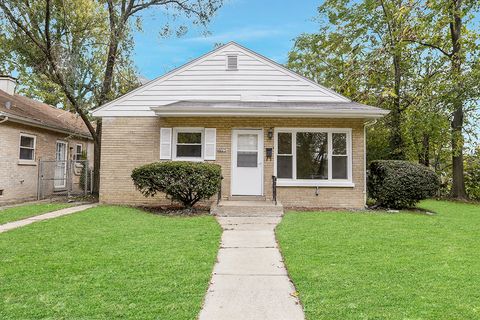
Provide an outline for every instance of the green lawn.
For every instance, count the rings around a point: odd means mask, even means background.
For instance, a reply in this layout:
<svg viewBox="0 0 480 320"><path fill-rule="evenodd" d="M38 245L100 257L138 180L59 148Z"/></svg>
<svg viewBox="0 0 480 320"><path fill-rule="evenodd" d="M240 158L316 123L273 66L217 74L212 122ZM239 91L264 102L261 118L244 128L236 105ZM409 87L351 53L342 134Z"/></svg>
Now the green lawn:
<svg viewBox="0 0 480 320"><path fill-rule="evenodd" d="M27 218L37 215L58 210L72 206L72 204L64 203L38 203L34 204L29 204L2 209L0 207L0 224L2 224Z"/></svg>
<svg viewBox="0 0 480 320"><path fill-rule="evenodd" d="M38 223L0 234L0 319L37 319L41 318L56 319L195 319L201 307L219 246L221 229L212 216L188 217L168 217L150 214L131 208L108 206L100 206L86 211Z"/></svg>
<svg viewBox="0 0 480 320"><path fill-rule="evenodd" d="M480 319L480 206L450 202L424 201L420 206L438 214L431 216L408 213L391 214L381 213L287 213L276 231L289 273L299 293L308 319Z"/></svg>

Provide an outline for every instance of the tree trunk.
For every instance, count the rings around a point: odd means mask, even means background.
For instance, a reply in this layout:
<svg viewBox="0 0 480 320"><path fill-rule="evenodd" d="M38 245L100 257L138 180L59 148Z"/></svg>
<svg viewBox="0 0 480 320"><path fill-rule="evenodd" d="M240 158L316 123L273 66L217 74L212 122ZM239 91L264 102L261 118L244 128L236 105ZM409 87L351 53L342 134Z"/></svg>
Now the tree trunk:
<svg viewBox="0 0 480 320"><path fill-rule="evenodd" d="M389 143L391 152L391 158L397 160L405 160L404 145L403 138L401 130L402 126L402 114L400 93L401 83L401 75L400 60L401 58L399 53L395 52L393 56L394 74L394 90L395 96L393 100L393 109L391 110L390 119L391 130L390 135L390 139Z"/></svg>
<svg viewBox="0 0 480 320"><path fill-rule="evenodd" d="M460 199L467 198L465 187L464 175L463 152L464 143L463 140L463 120L464 117L463 102L460 94L453 102L454 111L451 123L452 162L452 197ZM460 15L462 4L462 0L452 0L452 20L450 23L450 32L452 44L451 65L451 71L455 90L452 90L453 93L461 93L461 67L462 63L461 50L461 37L462 19Z"/></svg>
<svg viewBox="0 0 480 320"><path fill-rule="evenodd" d="M108 97L111 91L113 80L114 67L116 63L117 56L119 43L118 44L118 39L120 39L118 35L119 31L115 31L115 28L112 31L114 35L110 38L110 42L105 70L104 78L99 98L97 102L99 107L108 101ZM101 155L101 145L102 127L102 123L101 119L98 119L96 129L96 138L94 144L94 159L93 190L93 194L99 196L100 188Z"/></svg>
<svg viewBox="0 0 480 320"><path fill-rule="evenodd" d="M424 165L427 167L429 167L430 163L430 138L428 134L424 133L423 136L421 150L419 154L419 163Z"/></svg>
<svg viewBox="0 0 480 320"><path fill-rule="evenodd" d="M100 188L100 177L101 155L101 145L102 127L102 123L101 119L98 119L96 125L96 138L94 141L94 160L93 183L93 188L92 193L97 196L99 196Z"/></svg>
<svg viewBox="0 0 480 320"><path fill-rule="evenodd" d="M464 144L462 128L463 126L463 107L460 101L460 106L455 110L451 124L452 136L452 179L453 177L452 186L452 197L459 199L466 199L467 197L465 186L464 175L463 147Z"/></svg>
<svg viewBox="0 0 480 320"><path fill-rule="evenodd" d="M401 49L399 45L400 40L398 34L398 29L397 20L389 11L383 0L380 1L380 2L389 36L388 44L386 44L387 50L391 50L392 54L392 60L394 71L394 93L392 109L390 113L390 134L389 139L390 159L399 160L404 160L405 158L404 145L402 131L402 119L401 96L400 98L402 74L401 65Z"/></svg>

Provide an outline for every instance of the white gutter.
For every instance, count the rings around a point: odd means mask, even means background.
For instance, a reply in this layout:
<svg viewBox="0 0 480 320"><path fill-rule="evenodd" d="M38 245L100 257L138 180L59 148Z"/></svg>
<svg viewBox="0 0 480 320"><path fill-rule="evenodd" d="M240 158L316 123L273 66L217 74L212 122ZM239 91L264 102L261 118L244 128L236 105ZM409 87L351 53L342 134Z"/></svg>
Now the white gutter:
<svg viewBox="0 0 480 320"><path fill-rule="evenodd" d="M375 125L377 121L377 119L365 122L364 127L364 192L363 190L364 196L364 204L366 208L367 200L367 162L366 164L367 158L367 142L367 127L369 127Z"/></svg>
<svg viewBox="0 0 480 320"><path fill-rule="evenodd" d="M60 129L54 126L43 124L33 120L26 118L22 117L4 113L5 112L0 112L0 115L3 116L9 120L9 121L23 124L48 130L66 134L79 137L88 139L93 140L93 138L89 135L87 135L71 131ZM5 122L4 118L0 123Z"/></svg>
<svg viewBox="0 0 480 320"><path fill-rule="evenodd" d="M9 120L9 117L8 116L4 116L4 119L0 120L0 124L1 124Z"/></svg>
<svg viewBox="0 0 480 320"><path fill-rule="evenodd" d="M210 109L194 107L162 106L160 107L152 107L151 110L153 110L157 116L172 117L186 117L195 116L199 117L224 116L233 116L256 117L260 116L267 117L313 117L336 118L380 118L387 114L390 111L381 109L375 110L350 110L346 109L330 110L299 108L274 108L276 109L262 107L258 108L241 108L237 107L233 108L208 108Z"/></svg>

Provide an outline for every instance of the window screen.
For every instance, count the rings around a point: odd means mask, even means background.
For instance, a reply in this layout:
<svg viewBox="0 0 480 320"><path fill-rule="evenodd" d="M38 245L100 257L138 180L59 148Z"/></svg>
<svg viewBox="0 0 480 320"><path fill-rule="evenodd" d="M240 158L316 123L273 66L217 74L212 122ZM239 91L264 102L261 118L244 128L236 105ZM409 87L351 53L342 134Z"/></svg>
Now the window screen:
<svg viewBox="0 0 480 320"><path fill-rule="evenodd" d="M21 135L20 140L20 150L19 159L24 160L34 160L35 156L35 138L32 136Z"/></svg>
<svg viewBox="0 0 480 320"><path fill-rule="evenodd" d="M347 154L347 137L346 133L332 133L332 179L347 179L348 175L347 166L348 155Z"/></svg>
<svg viewBox="0 0 480 320"><path fill-rule="evenodd" d="M177 132L176 151L176 157L195 158L200 158L202 155L202 132Z"/></svg>
<svg viewBox="0 0 480 320"><path fill-rule="evenodd" d="M278 133L278 138L277 149L278 147L277 156L277 178L293 178L293 164L292 141L292 133L284 133L280 132L282 133Z"/></svg>

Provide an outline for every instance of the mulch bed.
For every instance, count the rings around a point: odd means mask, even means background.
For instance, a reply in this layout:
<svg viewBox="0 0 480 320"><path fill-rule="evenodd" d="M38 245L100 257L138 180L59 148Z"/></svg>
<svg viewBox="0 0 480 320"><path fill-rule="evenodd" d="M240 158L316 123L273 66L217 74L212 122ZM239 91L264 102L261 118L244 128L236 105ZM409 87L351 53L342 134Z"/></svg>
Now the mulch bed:
<svg viewBox="0 0 480 320"><path fill-rule="evenodd" d="M193 216L210 214L210 207L204 207L200 206L192 208L185 208L178 206L141 206L137 208L139 208L150 213L159 215L174 216Z"/></svg>

